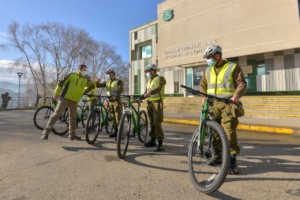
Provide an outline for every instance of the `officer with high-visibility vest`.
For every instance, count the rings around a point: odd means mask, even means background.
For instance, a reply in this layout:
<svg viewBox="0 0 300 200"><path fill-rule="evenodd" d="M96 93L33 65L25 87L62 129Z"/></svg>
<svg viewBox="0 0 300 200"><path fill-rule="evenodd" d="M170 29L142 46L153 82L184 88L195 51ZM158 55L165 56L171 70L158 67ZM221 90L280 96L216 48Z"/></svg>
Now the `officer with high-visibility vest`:
<svg viewBox="0 0 300 200"><path fill-rule="evenodd" d="M163 121L163 102L165 89L166 81L164 77L157 74L157 66L153 64L149 64L151 65L147 65L144 71L146 74L148 81L145 93L143 95L142 99L147 99L147 104L148 102L147 109L148 115L150 120L151 130L149 134L151 138L151 140L143 145L146 147L153 147L157 146L157 151L162 151L163 149L163 143L164 135L161 124ZM156 144L156 140L158 140L158 144Z"/></svg>
<svg viewBox="0 0 300 200"><path fill-rule="evenodd" d="M106 87L107 92L107 96L110 96L109 103L110 108L114 111L114 124L115 132L113 132L108 136L111 137L116 137L117 135L119 122L122 114L122 108L123 110L122 104L120 98L118 98L118 95L121 95L123 92L123 82L120 80L116 78L114 69L107 69L105 73L108 81L106 82L101 83L97 82L97 87ZM115 97L112 97L112 95L115 95Z"/></svg>
<svg viewBox="0 0 300 200"><path fill-rule="evenodd" d="M246 93L247 89L247 84L245 80L244 75L241 68L235 63L222 59L222 48L217 45L213 45L205 50L203 58L207 59L208 68L206 69L205 73L202 77L200 84L200 91L205 93L219 97L226 98L230 98L234 104L228 105L221 101L214 100L210 108L214 115L215 119L221 123L226 133L230 143L230 161L229 174L237 174L239 173L236 160L236 156L240 153L236 131L239 122L237 117L239 117L241 112L242 107L236 105L240 105L239 99ZM202 97L202 103L204 103L206 99Z"/></svg>

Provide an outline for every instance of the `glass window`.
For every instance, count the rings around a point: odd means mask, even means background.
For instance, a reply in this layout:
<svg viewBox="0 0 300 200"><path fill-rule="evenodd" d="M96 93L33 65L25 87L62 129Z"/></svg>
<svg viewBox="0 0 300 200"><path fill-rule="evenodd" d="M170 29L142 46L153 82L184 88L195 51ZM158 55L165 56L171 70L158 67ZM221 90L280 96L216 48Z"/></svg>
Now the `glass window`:
<svg viewBox="0 0 300 200"><path fill-rule="evenodd" d="M266 75L266 68L265 64L258 64L257 67L257 75Z"/></svg>
<svg viewBox="0 0 300 200"><path fill-rule="evenodd" d="M186 84L188 87L192 87L193 85L193 68L187 68L186 77Z"/></svg>
<svg viewBox="0 0 300 200"><path fill-rule="evenodd" d="M201 89L200 88L199 85L200 87L200 82L203 75L206 69L206 67L195 67L193 73L193 88L197 90Z"/></svg>
<svg viewBox="0 0 300 200"><path fill-rule="evenodd" d="M152 46L150 45L146 45L148 46L143 46L142 49L142 58L147 58L152 57Z"/></svg>
<svg viewBox="0 0 300 200"><path fill-rule="evenodd" d="M138 88L139 90L138 85L138 75L134 75L134 94L138 94L139 93Z"/></svg>

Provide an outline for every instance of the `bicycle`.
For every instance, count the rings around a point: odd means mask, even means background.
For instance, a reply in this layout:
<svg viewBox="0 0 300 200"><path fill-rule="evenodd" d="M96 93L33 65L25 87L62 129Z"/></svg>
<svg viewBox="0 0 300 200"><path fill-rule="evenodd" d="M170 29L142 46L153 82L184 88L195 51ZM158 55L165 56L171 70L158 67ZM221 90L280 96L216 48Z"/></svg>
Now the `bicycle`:
<svg viewBox="0 0 300 200"><path fill-rule="evenodd" d="M185 90L195 95L203 95L207 97L205 102L203 106L202 113L200 116L200 123L198 129L194 133L191 140L189 147L188 154L188 160L189 174L192 182L196 189L206 194L209 194L215 191L222 185L226 178L228 172L229 166L230 153L229 152L230 148L228 139L226 134L224 130L218 122L214 120L213 114L209 110L209 106L213 100L223 101L227 104L231 103L230 99L221 98L203 93L186 86L182 85L180 87L187 89Z"/></svg>
<svg viewBox="0 0 300 200"><path fill-rule="evenodd" d="M118 129L117 138L117 154L120 159L126 158L125 157L128 148L129 142L131 136L130 134L132 120L133 122L133 135L132 135L134 138L136 133L138 134L138 138L141 143L145 143L147 139L148 133L148 120L146 112L144 110L140 110L140 101L136 102L138 103L137 109L134 107L131 98L139 97L141 96L131 95L124 95L120 96L123 97L127 98L127 104L125 105Z"/></svg>
<svg viewBox="0 0 300 200"><path fill-rule="evenodd" d="M111 134L115 126L113 110L109 107L108 97L107 96L95 95L90 94L86 96L98 98L97 99L97 103L92 109L88 117L87 124L85 132L86 140L88 144L94 144L97 138L99 133L102 131L102 127L105 126L105 127L107 134ZM104 98L103 102L102 98Z"/></svg>
<svg viewBox="0 0 300 200"><path fill-rule="evenodd" d="M53 113L54 109L57 105L57 100L52 97L46 97L47 99L51 99L49 105L43 106L37 109L35 113L34 114L33 120L34 124L38 129L43 130L46 126L49 119ZM69 128L69 122L68 109L66 109L59 118L57 122L54 125L52 129L53 133L61 136L67 133ZM76 120L77 128L79 123L80 122L81 122L84 128L86 122L89 109L87 105L86 104L86 100L83 100L84 103L83 106L78 106L78 110L76 114Z"/></svg>

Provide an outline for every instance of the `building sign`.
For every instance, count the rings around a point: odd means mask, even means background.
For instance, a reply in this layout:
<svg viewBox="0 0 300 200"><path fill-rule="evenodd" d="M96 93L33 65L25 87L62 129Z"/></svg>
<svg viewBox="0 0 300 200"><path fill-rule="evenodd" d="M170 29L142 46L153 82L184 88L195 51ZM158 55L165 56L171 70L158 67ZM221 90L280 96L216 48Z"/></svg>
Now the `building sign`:
<svg viewBox="0 0 300 200"><path fill-rule="evenodd" d="M167 9L169 10L165 10L163 13L163 20L166 21L170 21L174 16L173 10L171 9Z"/></svg>
<svg viewBox="0 0 300 200"><path fill-rule="evenodd" d="M216 39L211 40L201 41L200 41L180 46L173 48L166 49L165 52L166 59L169 60L182 57L186 57L196 55L203 55L206 48L214 44L216 44Z"/></svg>
<svg viewBox="0 0 300 200"><path fill-rule="evenodd" d="M241 66L241 68L244 74L249 74L253 73L253 66L251 65L247 66Z"/></svg>

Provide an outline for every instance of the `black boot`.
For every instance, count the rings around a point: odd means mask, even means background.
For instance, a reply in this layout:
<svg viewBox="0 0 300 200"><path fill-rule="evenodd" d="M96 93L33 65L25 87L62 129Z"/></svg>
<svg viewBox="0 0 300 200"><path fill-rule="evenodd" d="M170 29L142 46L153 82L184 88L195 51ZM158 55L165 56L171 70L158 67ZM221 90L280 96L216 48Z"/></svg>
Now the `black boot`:
<svg viewBox="0 0 300 200"><path fill-rule="evenodd" d="M236 160L236 156L234 155L232 156L230 156L230 163L229 170L229 174L235 175L239 174L238 168Z"/></svg>
<svg viewBox="0 0 300 200"><path fill-rule="evenodd" d="M113 138L117 136L118 130L116 127L113 133L112 131L111 135L110 133L109 136L111 138Z"/></svg>
<svg viewBox="0 0 300 200"><path fill-rule="evenodd" d="M146 147L155 147L156 145L155 138L150 138L152 139L148 142L143 145Z"/></svg>
<svg viewBox="0 0 300 200"><path fill-rule="evenodd" d="M161 140L158 141L157 151L163 151L164 150L163 147L163 141Z"/></svg>

